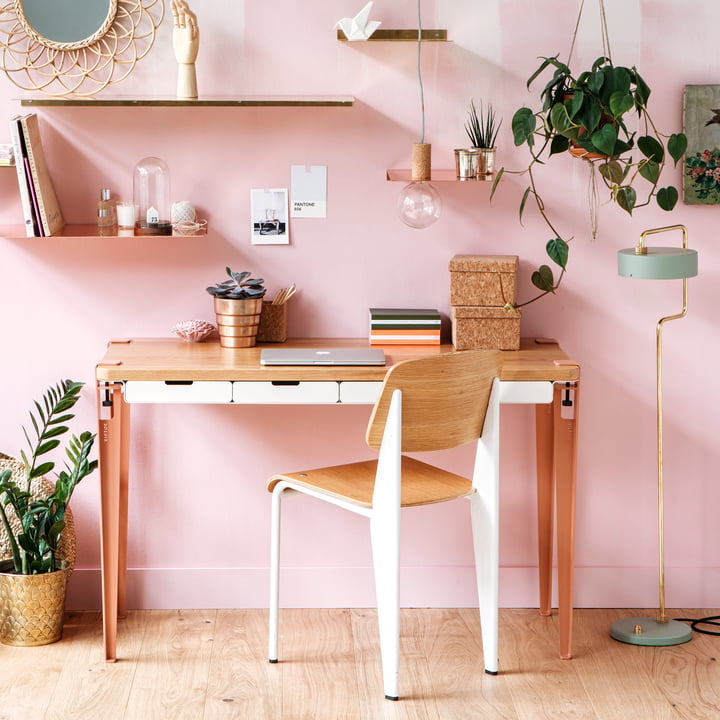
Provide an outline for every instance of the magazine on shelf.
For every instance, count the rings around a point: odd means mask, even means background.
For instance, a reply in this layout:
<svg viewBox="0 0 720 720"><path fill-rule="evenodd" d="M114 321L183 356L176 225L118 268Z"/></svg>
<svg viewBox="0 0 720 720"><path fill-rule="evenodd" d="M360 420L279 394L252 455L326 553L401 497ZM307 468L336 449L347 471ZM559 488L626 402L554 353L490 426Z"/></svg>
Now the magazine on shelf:
<svg viewBox="0 0 720 720"><path fill-rule="evenodd" d="M31 176L25 162L27 156L20 117L16 116L10 120L10 134L13 146L20 195L23 212L25 230L28 237L39 235L39 227L38 223L39 217L35 215L31 197L30 180Z"/></svg>

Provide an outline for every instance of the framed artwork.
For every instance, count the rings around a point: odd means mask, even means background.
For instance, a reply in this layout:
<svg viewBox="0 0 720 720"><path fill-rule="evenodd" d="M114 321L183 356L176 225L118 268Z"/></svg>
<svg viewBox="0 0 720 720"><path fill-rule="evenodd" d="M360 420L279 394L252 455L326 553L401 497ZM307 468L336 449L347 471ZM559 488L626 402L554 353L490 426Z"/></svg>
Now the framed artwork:
<svg viewBox="0 0 720 720"><path fill-rule="evenodd" d="M720 204L720 85L686 85L684 95L684 129L688 142L683 169L683 199L686 204Z"/></svg>

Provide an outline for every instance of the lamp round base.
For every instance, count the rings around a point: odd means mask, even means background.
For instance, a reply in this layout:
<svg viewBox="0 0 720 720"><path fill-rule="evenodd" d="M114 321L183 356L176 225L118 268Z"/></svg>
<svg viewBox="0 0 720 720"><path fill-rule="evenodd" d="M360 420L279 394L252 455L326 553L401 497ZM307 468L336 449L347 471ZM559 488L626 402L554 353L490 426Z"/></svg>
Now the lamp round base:
<svg viewBox="0 0 720 720"><path fill-rule="evenodd" d="M611 625L610 634L612 638L618 641L636 645L651 646L668 646L681 644L690 641L692 636L692 628L684 623L674 620L670 620L665 623L660 623L653 617L639 617L637 618L628 618L616 621Z"/></svg>

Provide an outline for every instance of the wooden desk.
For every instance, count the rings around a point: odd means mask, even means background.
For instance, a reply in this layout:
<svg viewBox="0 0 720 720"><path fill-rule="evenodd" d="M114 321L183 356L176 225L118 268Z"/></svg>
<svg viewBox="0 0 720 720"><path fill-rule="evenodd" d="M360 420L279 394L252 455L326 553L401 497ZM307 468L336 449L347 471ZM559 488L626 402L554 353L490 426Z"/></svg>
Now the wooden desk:
<svg viewBox="0 0 720 720"><path fill-rule="evenodd" d="M385 346L387 367L263 367L259 363L261 345L245 349L224 349L216 342L192 343L168 339L132 339L111 341L96 370L98 397L101 524L101 559L105 660L116 660L117 619L126 613L127 533L130 436L130 408L133 393L142 402L301 403L373 402L388 367L402 360L454 350L452 346ZM518 351L505 351L500 381L529 382L543 381L553 384L552 403L536 405L538 522L540 592L539 613L549 616L551 609L553 526L557 515L560 657L572 657L572 631L576 447L580 370L553 341L526 339ZM285 346L310 347L340 347L367 346L367 339L289 339Z"/></svg>

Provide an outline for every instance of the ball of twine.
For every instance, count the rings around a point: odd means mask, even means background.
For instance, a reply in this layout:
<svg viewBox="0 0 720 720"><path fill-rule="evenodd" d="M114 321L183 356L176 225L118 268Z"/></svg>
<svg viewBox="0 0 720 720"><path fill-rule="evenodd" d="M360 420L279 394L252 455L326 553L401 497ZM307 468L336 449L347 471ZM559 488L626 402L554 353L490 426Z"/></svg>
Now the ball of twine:
<svg viewBox="0 0 720 720"><path fill-rule="evenodd" d="M171 220L173 224L184 223L194 223L196 220L196 212L194 206L191 202L185 200L173 203L171 210Z"/></svg>

